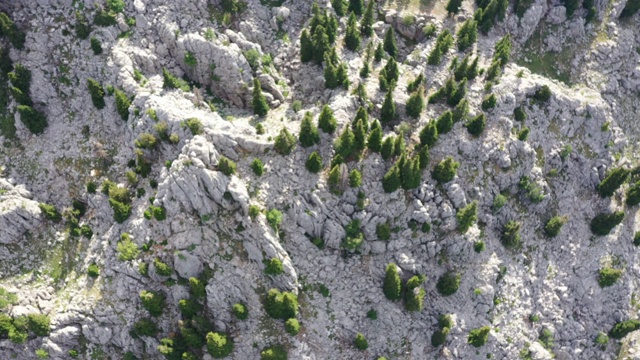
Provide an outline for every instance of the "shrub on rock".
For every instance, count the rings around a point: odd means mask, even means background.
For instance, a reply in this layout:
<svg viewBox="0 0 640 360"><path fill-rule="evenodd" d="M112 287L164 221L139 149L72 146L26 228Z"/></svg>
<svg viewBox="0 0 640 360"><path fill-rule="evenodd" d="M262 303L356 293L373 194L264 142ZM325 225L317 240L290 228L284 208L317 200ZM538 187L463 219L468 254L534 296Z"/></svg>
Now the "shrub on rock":
<svg viewBox="0 0 640 360"><path fill-rule="evenodd" d="M622 222L624 215L624 211L617 211L613 213L601 213L596 216L592 220L590 224L590 228L593 234L597 235L602 236L608 235L613 228Z"/></svg>
<svg viewBox="0 0 640 360"><path fill-rule="evenodd" d="M488 339L488 336L490 332L490 326L485 326L483 327L471 330L468 337L468 343L477 348L478 348L484 345Z"/></svg>
<svg viewBox="0 0 640 360"><path fill-rule="evenodd" d="M226 357L232 353L234 346L232 339L228 335L223 333L213 332L209 332L206 336L206 342L207 352L214 358L222 358Z"/></svg>

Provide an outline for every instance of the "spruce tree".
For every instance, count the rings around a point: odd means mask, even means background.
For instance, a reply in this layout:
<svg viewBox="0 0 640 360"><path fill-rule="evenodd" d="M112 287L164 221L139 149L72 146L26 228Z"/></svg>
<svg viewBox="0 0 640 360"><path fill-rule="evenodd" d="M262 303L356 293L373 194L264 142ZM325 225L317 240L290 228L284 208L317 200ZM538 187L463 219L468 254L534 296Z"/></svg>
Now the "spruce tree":
<svg viewBox="0 0 640 360"><path fill-rule="evenodd" d="M356 123L357 124L358 120L362 120L365 131L368 130L368 121L369 119L367 110L364 107L360 106L357 111L353 121L352 124L355 128Z"/></svg>
<svg viewBox="0 0 640 360"><path fill-rule="evenodd" d="M370 131L370 133L367 142L367 147L373 152L380 152L382 145L382 132L381 128L377 127Z"/></svg>
<svg viewBox="0 0 640 360"><path fill-rule="evenodd" d="M471 54L467 54L460 63L455 65L454 72L454 77L456 81L460 81L466 77L470 59Z"/></svg>
<svg viewBox="0 0 640 360"><path fill-rule="evenodd" d="M340 155L345 159L349 158L355 150L355 136L353 132L350 127L346 127L344 132L342 134L336 141L335 147L336 153Z"/></svg>
<svg viewBox="0 0 640 360"><path fill-rule="evenodd" d="M435 121L431 121L426 124L420 132L419 136L421 145L430 147L430 148L434 146L438 139L438 132L437 127Z"/></svg>
<svg viewBox="0 0 640 360"><path fill-rule="evenodd" d="M601 197L608 197L612 196L615 192L627 179L631 172L623 167L619 167L610 171L604 179L598 184L597 189L598 192Z"/></svg>
<svg viewBox="0 0 640 360"><path fill-rule="evenodd" d="M471 226L477 221L477 201L474 201L458 211L456 215L456 219L458 223L458 229L462 234L466 233Z"/></svg>
<svg viewBox="0 0 640 360"><path fill-rule="evenodd" d="M436 165L432 173L433 178L440 183L446 183L454 179L457 170L460 164L454 160L451 156L449 156Z"/></svg>
<svg viewBox="0 0 640 360"><path fill-rule="evenodd" d="M344 41L347 48L352 51L357 51L360 45L360 32L358 27L357 20L355 14L351 12L348 19L346 31Z"/></svg>
<svg viewBox="0 0 640 360"><path fill-rule="evenodd" d="M301 34L300 41L300 55L302 63L306 63L314 59L314 45L310 35L307 29L304 29Z"/></svg>
<svg viewBox="0 0 640 360"><path fill-rule="evenodd" d="M313 173L318 173L322 168L322 159L320 155L315 151L314 152L310 154L305 164L307 170Z"/></svg>
<svg viewBox="0 0 640 360"><path fill-rule="evenodd" d="M362 182L362 176L360 172L355 169L350 172L349 177L349 186L354 188L359 187L361 186Z"/></svg>
<svg viewBox="0 0 640 360"><path fill-rule="evenodd" d="M453 127L453 116L452 112L448 110L448 111L445 112L437 119L436 124L438 132L438 134L443 134L447 133L451 131Z"/></svg>
<svg viewBox="0 0 640 360"><path fill-rule="evenodd" d="M366 131L362 120L358 118L358 120L353 131L354 133L354 149L359 152L365 149L366 145Z"/></svg>
<svg viewBox="0 0 640 360"><path fill-rule="evenodd" d="M316 63L320 65L324 59L325 52L330 49L330 42L325 29L322 25L318 25L313 35L314 39L313 44L313 57Z"/></svg>
<svg viewBox="0 0 640 360"><path fill-rule="evenodd" d="M397 82L400 74L398 65L395 59L396 58L390 58L385 65L384 70L383 68L385 78L389 84Z"/></svg>
<svg viewBox="0 0 640 360"><path fill-rule="evenodd" d="M395 164L384 176L382 180L382 184L383 190L387 193L391 193L395 191L400 187L401 183L400 175L400 171Z"/></svg>
<svg viewBox="0 0 640 360"><path fill-rule="evenodd" d="M336 130L337 126L337 122L331 109L328 105L324 105L319 116L318 127L326 133L331 134Z"/></svg>
<svg viewBox="0 0 640 360"><path fill-rule="evenodd" d="M429 162L430 158L428 147L428 146L424 145L419 148L418 152L419 164L419 168L422 170L428 167Z"/></svg>
<svg viewBox="0 0 640 360"><path fill-rule="evenodd" d="M402 282L398 273L397 265L394 263L389 263L386 268L385 277L383 283L383 292L386 298L390 300L395 301L400 300L402 287Z"/></svg>
<svg viewBox="0 0 640 360"><path fill-rule="evenodd" d="M469 105L468 100L464 99L458 103L455 107L453 111L453 122L456 123L464 119L466 119L469 109Z"/></svg>
<svg viewBox="0 0 640 360"><path fill-rule="evenodd" d="M296 142L295 138L287 129L283 127L280 132L278 136L276 137L275 142L274 149L281 155L286 155L290 154L295 146Z"/></svg>
<svg viewBox="0 0 640 360"><path fill-rule="evenodd" d="M416 188L420 185L421 179L421 175L420 160L418 157L414 157L414 159L405 159L402 165L401 170L401 184L403 189L408 190Z"/></svg>
<svg viewBox="0 0 640 360"><path fill-rule="evenodd" d="M421 89L413 93L412 93L406 103L406 114L410 117L415 119L419 117L424 108L424 100Z"/></svg>
<svg viewBox="0 0 640 360"><path fill-rule="evenodd" d="M338 65L336 73L336 76L339 86L341 86L345 89L348 89L349 86L348 71L346 63L343 62Z"/></svg>
<svg viewBox="0 0 640 360"><path fill-rule="evenodd" d="M376 62L380 62L384 56L384 51L381 43L379 43L376 48L374 52L374 61Z"/></svg>
<svg viewBox="0 0 640 360"><path fill-rule="evenodd" d="M386 95L381 110L381 115L380 120L382 124L387 124L395 120L396 116L396 111L395 104L393 100L393 91L389 90Z"/></svg>
<svg viewBox="0 0 640 360"><path fill-rule="evenodd" d="M330 191L334 193L334 194L338 194L341 193L340 182L341 176L340 165L336 164L332 168L329 173L328 180L327 180L329 187Z"/></svg>
<svg viewBox="0 0 640 360"><path fill-rule="evenodd" d="M406 147L405 144L404 137L402 133L399 134L399 135L395 137L393 153L396 157L400 155L404 152Z"/></svg>
<svg viewBox="0 0 640 360"><path fill-rule="evenodd" d="M339 17L345 16L347 8L347 5L344 0L331 0L331 3L334 10Z"/></svg>
<svg viewBox="0 0 640 360"><path fill-rule="evenodd" d="M361 32L365 37L369 37L373 35L373 29L372 27L374 23L374 0L370 0L367 4L365 12L363 17L361 21Z"/></svg>
<svg viewBox="0 0 640 360"><path fill-rule="evenodd" d="M449 0L448 4L446 5L446 9L449 14L449 15L456 14L458 13L462 4L462 0Z"/></svg>
<svg viewBox="0 0 640 360"><path fill-rule="evenodd" d="M261 117L265 116L269 110L269 106L264 95L262 94L261 85L259 79L254 77L253 99L252 103L253 109L255 114Z"/></svg>
<svg viewBox="0 0 640 360"><path fill-rule="evenodd" d="M447 99L447 104L450 106L457 106L457 105L466 95L466 89L467 79L465 78L458 84L453 92Z"/></svg>
<svg viewBox="0 0 640 360"><path fill-rule="evenodd" d="M425 291L421 286L427 278L423 275L411 277L407 282L407 287L405 295L405 308L409 311L422 311L424 306L424 301Z"/></svg>
<svg viewBox="0 0 640 360"><path fill-rule="evenodd" d="M470 134L477 137L478 136L482 133L485 127L486 123L486 118L484 113L480 113L480 114L473 118L466 124L467 130Z"/></svg>
<svg viewBox="0 0 640 360"><path fill-rule="evenodd" d="M425 80L424 76L421 72L416 78L407 85L407 91L408 93L412 93L422 88L422 90L423 90L422 86Z"/></svg>
<svg viewBox="0 0 640 360"><path fill-rule="evenodd" d="M325 87L328 89L335 89L340 85L337 74L338 69L333 64L330 60L328 54L325 54L325 66L324 71Z"/></svg>
<svg viewBox="0 0 640 360"><path fill-rule="evenodd" d="M351 12L356 13L354 14L360 16L363 14L364 8L364 0L349 0L348 11Z"/></svg>
<svg viewBox="0 0 640 360"><path fill-rule="evenodd" d="M479 56L476 56L471 64L468 68L466 72L466 77L468 80L472 80L476 78L478 74L479 70L478 71L479 63Z"/></svg>
<svg viewBox="0 0 640 360"><path fill-rule="evenodd" d="M306 112L302 121L299 136L299 140L301 145L306 148L314 145L319 143L320 139L317 127L313 123L313 117L310 112Z"/></svg>
<svg viewBox="0 0 640 360"><path fill-rule="evenodd" d="M327 17L326 28L326 33L330 44L334 44L336 39L337 33L339 26L338 22L336 17L332 15L328 15Z"/></svg>
<svg viewBox="0 0 640 360"><path fill-rule="evenodd" d="M469 19L463 23L457 34L457 42L459 51L464 51L471 47L476 42L477 38L477 23L474 19Z"/></svg>
<svg viewBox="0 0 640 360"><path fill-rule="evenodd" d="M394 31L392 27L389 27L389 28L385 34L383 45L383 48L391 57L395 58L396 57L398 52L398 48L396 43Z"/></svg>
<svg viewBox="0 0 640 360"><path fill-rule="evenodd" d="M383 159L386 160L392 157L394 152L394 140L393 136L389 136L384 139L384 140L381 147L381 151L380 152Z"/></svg>

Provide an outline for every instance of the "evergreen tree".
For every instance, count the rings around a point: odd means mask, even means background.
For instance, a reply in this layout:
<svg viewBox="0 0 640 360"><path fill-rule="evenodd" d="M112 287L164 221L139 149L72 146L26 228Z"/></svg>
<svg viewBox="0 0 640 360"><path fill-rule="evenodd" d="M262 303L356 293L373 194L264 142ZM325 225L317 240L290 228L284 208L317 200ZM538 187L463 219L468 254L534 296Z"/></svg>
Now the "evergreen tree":
<svg viewBox="0 0 640 360"><path fill-rule="evenodd" d="M454 77L456 81L460 81L466 77L470 59L471 54L467 54L460 63L456 64L457 65L453 68L454 72Z"/></svg>
<svg viewBox="0 0 640 360"><path fill-rule="evenodd" d="M261 85L259 79L254 77L253 99L252 103L253 109L255 114L261 117L265 116L269 110L269 106L264 95L262 94Z"/></svg>
<svg viewBox="0 0 640 360"><path fill-rule="evenodd" d="M453 122L456 123L466 118L468 114L469 109L469 105L468 100L464 99L458 103L455 107L453 111Z"/></svg>
<svg viewBox="0 0 640 360"><path fill-rule="evenodd" d="M424 76L421 72L418 77L417 77L407 85L407 91L408 93L412 93L422 88L423 90L422 85L423 85L425 80Z"/></svg>
<svg viewBox="0 0 640 360"><path fill-rule="evenodd" d="M424 108L424 99L422 93L422 89L411 94L409 98L406 103L406 112L408 116L414 118L414 119L419 117Z"/></svg>
<svg viewBox="0 0 640 360"><path fill-rule="evenodd" d="M418 157L420 162L419 164L420 169L422 170L428 167L429 162L430 158L428 147L428 146L424 145L419 148L418 153Z"/></svg>
<svg viewBox="0 0 640 360"><path fill-rule="evenodd" d="M354 13L355 12L351 12L348 19L346 31L344 41L345 41L345 45L349 50L353 51L357 51L360 45L360 32L358 26L356 17Z"/></svg>
<svg viewBox="0 0 640 360"><path fill-rule="evenodd" d="M463 23L457 34L457 42L459 51L464 51L471 47L476 42L477 38L477 23L474 19L469 19Z"/></svg>
<svg viewBox="0 0 640 360"><path fill-rule="evenodd" d="M317 127L313 124L313 117L310 112L306 112L302 121L299 136L299 140L301 145L306 148L314 145L319 143L320 139Z"/></svg>
<svg viewBox="0 0 640 360"><path fill-rule="evenodd" d="M348 71L346 64L343 62L338 65L336 75L337 80L339 85L343 87L344 89L348 89L349 86Z"/></svg>
<svg viewBox="0 0 640 360"><path fill-rule="evenodd" d="M337 74L337 69L330 60L328 54L325 54L325 66L324 71L325 87L328 89L335 89L340 85Z"/></svg>
<svg viewBox="0 0 640 360"><path fill-rule="evenodd" d="M274 149L281 155L289 155L292 151L295 146L296 142L295 138L287 129L283 127L278 135L275 140Z"/></svg>
<svg viewBox="0 0 640 360"><path fill-rule="evenodd" d="M340 165L336 164L332 168L329 173L328 179L328 183L330 191L338 195L341 191L340 186L341 173L340 169Z"/></svg>
<svg viewBox="0 0 640 360"><path fill-rule="evenodd" d="M328 38L330 44L334 44L335 42L339 26L337 18L331 14L327 16L326 31Z"/></svg>
<svg viewBox="0 0 640 360"><path fill-rule="evenodd" d="M314 33L313 38L314 36L313 47L314 51L313 53L313 57L316 63L320 65L324 58L325 52L330 49L330 42L325 29L322 25L318 25Z"/></svg>
<svg viewBox="0 0 640 360"><path fill-rule="evenodd" d="M390 58L385 65L383 72L385 78L389 84L397 82L400 74L398 65L395 59L396 58Z"/></svg>
<svg viewBox="0 0 640 360"><path fill-rule="evenodd" d="M95 80L91 78L87 78L87 86L91 95L93 105L98 109L103 109L106 105L104 99L104 90L101 84ZM24 105L29 105L28 103Z"/></svg>
<svg viewBox="0 0 640 360"><path fill-rule="evenodd" d="M424 301L425 291L421 286L426 279L424 275L411 277L407 282L407 289L405 295L405 308L409 311L422 311L424 306Z"/></svg>
<svg viewBox="0 0 640 360"><path fill-rule="evenodd" d="M627 179L631 172L623 167L619 167L610 171L608 175L598 184L597 189L600 196L604 197L608 197L612 196L615 192Z"/></svg>
<svg viewBox="0 0 640 360"><path fill-rule="evenodd" d="M478 68L479 56L476 56L466 72L466 77L468 80L472 80L476 78L478 74Z"/></svg>
<svg viewBox="0 0 640 360"><path fill-rule="evenodd" d="M389 28L385 34L383 45L383 49L392 57L394 58L396 57L398 52L398 48L396 42L393 27L389 27Z"/></svg>
<svg viewBox="0 0 640 360"><path fill-rule="evenodd" d="M345 159L349 158L355 150L355 136L353 132L350 127L346 127L344 132L342 134L336 141L335 147L336 153L340 155Z"/></svg>
<svg viewBox="0 0 640 360"><path fill-rule="evenodd" d="M389 263L386 268L385 277L383 283L383 292L386 298L390 300L395 301L400 300L402 287L402 282L398 273L397 265L394 263Z"/></svg>
<svg viewBox="0 0 640 360"><path fill-rule="evenodd" d="M436 66L440 64L442 56L442 52L441 48L437 46L437 43L436 46L427 57L427 63L430 65Z"/></svg>
<svg viewBox="0 0 640 360"><path fill-rule="evenodd" d="M364 8L364 0L349 0L348 12L352 12L356 14L355 15L361 16L363 14Z"/></svg>
<svg viewBox="0 0 640 360"><path fill-rule="evenodd" d="M310 35L307 29L304 29L301 34L300 41L300 52L301 60L304 64L310 61L314 58L314 45Z"/></svg>
<svg viewBox="0 0 640 360"><path fill-rule="evenodd" d="M457 169L460 164L454 160L451 156L449 156L436 165L432 173L433 178L440 183L446 183L450 181L455 177Z"/></svg>
<svg viewBox="0 0 640 360"><path fill-rule="evenodd" d="M381 115L380 119L382 124L387 124L395 120L396 116L396 111L395 104L393 98L392 90L389 90L386 95L381 110Z"/></svg>
<svg viewBox="0 0 640 360"><path fill-rule="evenodd" d="M458 13L462 4L462 0L449 0L448 4L446 5L446 9L449 14L449 15L456 14Z"/></svg>
<svg viewBox="0 0 640 360"><path fill-rule="evenodd" d="M318 127L326 133L331 134L336 130L337 126L337 122L331 109L328 105L324 105L319 116Z"/></svg>
<svg viewBox="0 0 640 360"><path fill-rule="evenodd" d="M477 137L478 136L482 133L485 127L486 123L486 118L484 113L480 113L480 114L473 118L466 124L467 130L470 134Z"/></svg>
<svg viewBox="0 0 640 360"><path fill-rule="evenodd" d="M379 152L381 151L382 143L382 131L380 127L377 127L372 130L371 131L368 138L367 143L368 148L373 152Z"/></svg>
<svg viewBox="0 0 640 360"><path fill-rule="evenodd" d="M373 29L372 27L374 23L374 0L370 0L367 4L365 12L363 17L361 21L361 32L365 37L369 37L373 35Z"/></svg>
<svg viewBox="0 0 640 360"><path fill-rule="evenodd" d="M357 111L353 121L352 124L355 128L355 124L359 121L357 120L362 120L365 131L368 130L368 122L369 118L367 110L364 107L360 106Z"/></svg>
<svg viewBox="0 0 640 360"><path fill-rule="evenodd" d="M320 155L315 151L314 152L310 154L305 164L307 170L313 173L318 173L322 168L322 159Z"/></svg>
<svg viewBox="0 0 640 360"><path fill-rule="evenodd" d="M370 74L371 70L369 63L365 61L365 62L362 68L359 73L359 76L364 79L368 78L369 74Z"/></svg>
<svg viewBox="0 0 640 360"><path fill-rule="evenodd" d="M434 146L438 139L438 132L437 127L435 121L431 121L424 126L419 135L421 145L430 147L430 148Z"/></svg>
<svg viewBox="0 0 640 360"><path fill-rule="evenodd" d="M400 175L400 171L395 164L384 176L382 180L382 184L383 190L387 193L391 193L395 191L400 187L401 183Z"/></svg>
<svg viewBox="0 0 640 360"><path fill-rule="evenodd" d="M406 159L402 162L401 173L401 184L403 189L408 190L416 188L420 185L421 179L421 175L420 160L418 157L414 157L414 159Z"/></svg>
<svg viewBox="0 0 640 360"><path fill-rule="evenodd" d="M479 28L484 34L488 34L488 33L493 26L495 21L496 16L498 13L498 0L491 0L487 6L483 10L482 14L482 18L479 22Z"/></svg>
<svg viewBox="0 0 640 360"><path fill-rule="evenodd" d="M331 0L331 3L334 10L339 17L345 16L347 8L347 5L344 0Z"/></svg>
<svg viewBox="0 0 640 360"><path fill-rule="evenodd" d="M463 100L466 95L466 89L467 79L465 78L458 84L452 94L448 97L447 102L448 106L457 106L460 101Z"/></svg>
<svg viewBox="0 0 640 360"><path fill-rule="evenodd" d="M357 170L355 169L350 172L349 177L349 186L354 188L359 187L361 186L362 182L362 178L361 173Z"/></svg>
<svg viewBox="0 0 640 360"><path fill-rule="evenodd" d="M438 132L438 134L443 134L447 133L451 131L453 126L453 116L452 112L448 110L448 111L445 112L437 119L436 124Z"/></svg>
<svg viewBox="0 0 640 360"><path fill-rule="evenodd" d="M499 61L501 66L506 66L510 58L512 45L509 33L496 43L495 48L495 52L493 58L494 61Z"/></svg>
<svg viewBox="0 0 640 360"><path fill-rule="evenodd" d="M394 140L393 136L389 136L384 139L384 140L381 147L381 155L384 160L387 160L393 156L394 152Z"/></svg>
<svg viewBox="0 0 640 360"><path fill-rule="evenodd" d="M366 131L362 120L360 118L355 125L354 134L354 149L359 152L365 149L366 145Z"/></svg>
<svg viewBox="0 0 640 360"><path fill-rule="evenodd" d="M395 137L393 153L396 157L404 153L406 147L404 137L402 133L399 134L399 135Z"/></svg>
<svg viewBox="0 0 640 360"><path fill-rule="evenodd" d="M466 233L469 228L477 221L477 201L474 201L461 209L457 212L456 217L458 224L458 229L462 234Z"/></svg>

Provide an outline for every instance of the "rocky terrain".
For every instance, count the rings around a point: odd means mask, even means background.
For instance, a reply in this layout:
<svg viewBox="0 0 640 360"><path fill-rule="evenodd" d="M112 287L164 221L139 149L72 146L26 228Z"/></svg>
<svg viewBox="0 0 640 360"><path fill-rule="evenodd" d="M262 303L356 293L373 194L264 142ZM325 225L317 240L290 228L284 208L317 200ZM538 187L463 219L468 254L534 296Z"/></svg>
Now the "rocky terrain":
<svg viewBox="0 0 640 360"><path fill-rule="evenodd" d="M0 173L0 359L624 359L640 359L639 280L640 127L640 1L636 0L397 1L187 0L0 0Z"/></svg>

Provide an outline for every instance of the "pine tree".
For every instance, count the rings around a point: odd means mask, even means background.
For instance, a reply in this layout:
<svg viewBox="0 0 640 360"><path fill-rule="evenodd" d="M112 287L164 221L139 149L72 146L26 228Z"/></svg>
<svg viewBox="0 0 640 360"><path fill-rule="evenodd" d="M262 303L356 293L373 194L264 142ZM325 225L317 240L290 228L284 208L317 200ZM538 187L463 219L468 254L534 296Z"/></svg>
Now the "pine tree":
<svg viewBox="0 0 640 360"><path fill-rule="evenodd" d="M389 27L389 28L385 34L383 45L383 49L392 57L394 58L396 57L398 52L398 48L396 42L393 27Z"/></svg>
<svg viewBox="0 0 640 360"><path fill-rule="evenodd" d="M344 40L345 42L345 46L350 50L356 52L360 46L360 32L358 26L356 17L354 13L355 12L351 12L348 19L346 31Z"/></svg>
<svg viewBox="0 0 640 360"><path fill-rule="evenodd" d="M395 104L393 98L392 90L389 90L386 95L381 110L381 115L380 119L382 124L387 124L395 120L396 116L396 111Z"/></svg>
<svg viewBox="0 0 640 360"><path fill-rule="evenodd" d="M485 127L486 123L486 118L484 113L481 113L472 119L466 124L467 130L470 134L477 137L478 136L482 133Z"/></svg>
<svg viewBox="0 0 640 360"><path fill-rule="evenodd" d="M465 78L458 84L452 94L448 97L447 102L448 106L457 106L458 103L462 100L463 100L466 95L466 89L467 79Z"/></svg>
<svg viewBox="0 0 640 360"><path fill-rule="evenodd" d="M313 123L313 117L310 112L306 112L302 121L299 136L299 140L301 145L306 148L314 145L319 143L320 139L317 127Z"/></svg>
<svg viewBox="0 0 640 360"><path fill-rule="evenodd" d="M399 135L395 137L393 153L396 157L404 153L406 147L404 137L402 133L399 134Z"/></svg>
<svg viewBox="0 0 640 360"><path fill-rule="evenodd" d="M457 42L459 51L464 51L471 47L476 42L477 38L477 23L474 19L469 19L463 23L457 34Z"/></svg>
<svg viewBox="0 0 640 360"><path fill-rule="evenodd" d="M454 71L454 77L456 81L460 81L466 77L470 59L471 54L467 54L460 63L455 66Z"/></svg>
<svg viewBox="0 0 640 360"><path fill-rule="evenodd" d="M374 61L376 62L380 62L384 56L384 51L382 46L383 45L379 43L376 48L374 52Z"/></svg>
<svg viewBox="0 0 640 360"><path fill-rule="evenodd" d="M255 114L261 117L265 116L269 110L269 106L264 95L262 93L261 86L260 82L257 77L254 78L253 99L252 103L253 109Z"/></svg>
<svg viewBox="0 0 640 360"><path fill-rule="evenodd" d="M414 119L419 117L424 108L424 99L422 93L422 89L411 94L409 98L406 103L406 112L408 116L414 118Z"/></svg>
<svg viewBox="0 0 640 360"><path fill-rule="evenodd" d="M428 167L429 162L430 158L429 151L429 147L425 145L419 148L418 152L419 164L419 168L422 170Z"/></svg>
<svg viewBox="0 0 640 360"><path fill-rule="evenodd" d="M321 64L324 58L325 52L330 49L330 42L325 29L322 25L318 25L314 33L314 37L313 46L314 49L313 56L314 59L317 64Z"/></svg>
<svg viewBox="0 0 640 360"><path fill-rule="evenodd" d="M416 78L407 85L407 91L408 93L412 93L419 89L421 89L423 84L425 80L424 76L421 72Z"/></svg>
<svg viewBox="0 0 640 360"><path fill-rule="evenodd" d="M349 183L350 187L357 188L355 187L360 187L362 183L362 176L360 172L355 169L350 172L349 177Z"/></svg>
<svg viewBox="0 0 640 360"><path fill-rule="evenodd" d="M464 119L466 119L469 109L469 105L468 100L464 99L458 103L455 107L453 111L453 122L456 123Z"/></svg>
<svg viewBox="0 0 640 360"><path fill-rule="evenodd" d="M373 29L372 27L374 23L374 0L370 0L367 4L365 12L363 17L361 21L361 32L365 37L369 37L373 35Z"/></svg>
<svg viewBox="0 0 640 360"><path fill-rule="evenodd" d="M393 156L394 150L394 140L393 136L389 136L384 139L384 140L381 147L381 155L384 160L387 160Z"/></svg>
<svg viewBox="0 0 640 360"><path fill-rule="evenodd" d="M331 3L334 10L339 17L343 17L346 13L347 5L344 1L345 0L332 0Z"/></svg>
<svg viewBox="0 0 640 360"><path fill-rule="evenodd" d="M300 39L300 52L301 60L304 64L310 61L314 58L314 45L310 35L307 29L303 29Z"/></svg>
<svg viewBox="0 0 640 360"><path fill-rule="evenodd" d="M322 168L322 159L320 155L315 151L314 152L310 154L305 164L307 170L313 173L318 173Z"/></svg>
<svg viewBox="0 0 640 360"><path fill-rule="evenodd" d="M434 146L437 141L439 137L437 127L435 121L431 121L424 126L419 135L421 145L424 146L426 145L430 148Z"/></svg>
<svg viewBox="0 0 640 360"><path fill-rule="evenodd" d="M449 15L456 14L459 12L462 2L462 0L449 0L448 4L446 5L446 9L449 14Z"/></svg>
<svg viewBox="0 0 640 360"><path fill-rule="evenodd" d="M287 129L283 127L280 132L278 136L276 137L275 142L274 149L280 154L284 156L290 154L295 146L296 142L295 138Z"/></svg>
<svg viewBox="0 0 640 360"><path fill-rule="evenodd" d="M337 122L331 109L328 105L324 105L319 116L318 127L326 133L331 134L336 130L337 126Z"/></svg>
<svg viewBox="0 0 640 360"><path fill-rule="evenodd" d="M453 115L451 111L446 111L437 119L436 124L438 132L438 134L443 134L447 133L452 130L453 124Z"/></svg>
<svg viewBox="0 0 640 360"><path fill-rule="evenodd" d="M367 110L364 107L360 106L357 111L352 123L352 126L355 127L355 126L358 121L358 120L362 120L365 131L368 130L368 121L369 119Z"/></svg>
<svg viewBox="0 0 640 360"><path fill-rule="evenodd" d="M451 156L449 156L436 165L432 173L433 178L440 183L446 183L454 179L457 169L460 164L454 160Z"/></svg>
<svg viewBox="0 0 640 360"><path fill-rule="evenodd" d="M458 211L456 217L458 224L458 229L462 234L466 233L471 226L477 221L477 201L474 201Z"/></svg>
<svg viewBox="0 0 640 360"><path fill-rule="evenodd" d="M386 79L389 84L397 82L398 79L400 74L398 65L395 59L396 58L390 58L385 65L384 70L383 68L384 74Z"/></svg>
<svg viewBox="0 0 640 360"><path fill-rule="evenodd" d="M382 180L382 184L383 190L387 193L391 193L397 190L401 186L400 172L397 166L395 164L384 176Z"/></svg>
<svg viewBox="0 0 640 360"><path fill-rule="evenodd" d="M411 277L407 282L407 289L405 295L405 308L409 311L422 311L424 306L424 296L426 295L424 290L421 286L427 278L423 275Z"/></svg>
<svg viewBox="0 0 640 360"><path fill-rule="evenodd" d="M341 176L340 165L336 164L332 168L329 173L328 180L327 180L329 187L330 191L336 194L338 194L341 192L340 183Z"/></svg>
<svg viewBox="0 0 640 360"><path fill-rule="evenodd" d="M402 165L401 170L401 184L403 189L408 190L416 188L420 185L421 179L421 175L420 160L417 156L413 159L405 159Z"/></svg>
<svg viewBox="0 0 640 360"><path fill-rule="evenodd" d="M442 56L442 52L441 48L437 46L437 43L436 46L427 57L427 63L430 65L436 66L440 64Z"/></svg>
<svg viewBox="0 0 640 360"><path fill-rule="evenodd" d="M401 296L402 284L400 277L398 273L397 265L394 263L389 263L386 268L385 277L383 283L383 292L386 298L390 300L395 301L400 300Z"/></svg>
<svg viewBox="0 0 640 360"><path fill-rule="evenodd" d="M367 147L373 152L380 152L382 144L382 132L381 128L377 127L372 129L370 133L367 142Z"/></svg>
<svg viewBox="0 0 640 360"><path fill-rule="evenodd" d="M476 78L478 74L479 58L479 56L476 56L471 64L467 70L466 75L467 80L472 80Z"/></svg>
<svg viewBox="0 0 640 360"><path fill-rule="evenodd" d="M357 122L353 131L354 133L354 149L359 152L365 149L366 145L366 131L362 120L360 118Z"/></svg>
<svg viewBox="0 0 640 360"><path fill-rule="evenodd" d="M337 74L338 69L334 66L330 59L328 54L325 54L325 66L324 71L325 87L328 89L334 89L341 85L340 84Z"/></svg>
<svg viewBox="0 0 640 360"><path fill-rule="evenodd" d="M338 65L336 75L337 80L339 85L343 87L344 89L348 89L349 86L348 71L346 63L343 62Z"/></svg>
<svg viewBox="0 0 640 360"><path fill-rule="evenodd" d="M364 8L364 0L349 0L348 12L352 12L356 14L355 15L361 16L363 14Z"/></svg>
<svg viewBox="0 0 640 360"><path fill-rule="evenodd" d="M353 132L350 127L346 127L344 132L342 134L336 141L335 147L336 153L340 155L345 159L349 158L355 150L355 136Z"/></svg>

